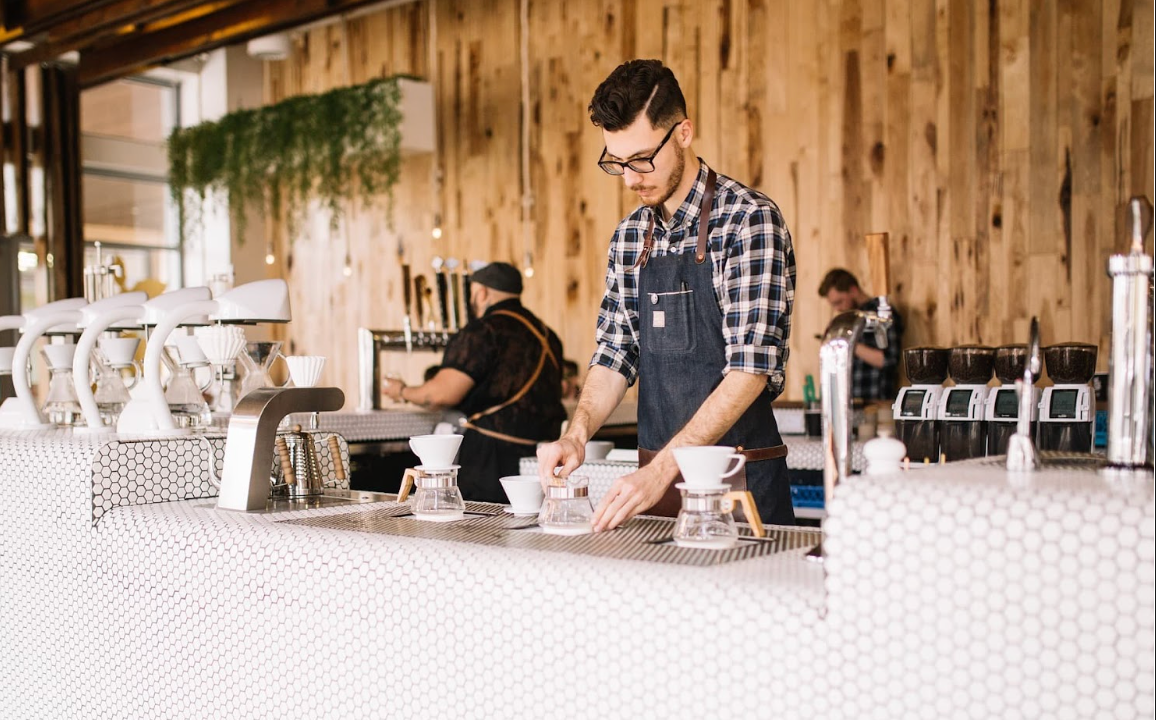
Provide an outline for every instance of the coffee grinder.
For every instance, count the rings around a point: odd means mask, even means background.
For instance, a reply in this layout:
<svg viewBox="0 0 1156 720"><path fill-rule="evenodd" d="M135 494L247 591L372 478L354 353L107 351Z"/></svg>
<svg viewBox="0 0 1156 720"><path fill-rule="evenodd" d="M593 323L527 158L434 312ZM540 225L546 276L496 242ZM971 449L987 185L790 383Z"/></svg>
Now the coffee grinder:
<svg viewBox="0 0 1156 720"><path fill-rule="evenodd" d="M1038 446L1040 450L1087 453L1092 449L1094 423L1094 404L1090 382L1095 372L1098 346L1082 343L1063 343L1044 348L1043 353L1047 373L1054 385L1044 389L1039 406Z"/></svg>
<svg viewBox="0 0 1156 720"><path fill-rule="evenodd" d="M940 444L942 453L948 461L953 461L985 456L987 444L987 424L984 419L984 410L988 392L987 383L992 379L995 354L993 347L970 345L951 348L948 364L949 374L956 385L945 390L942 396L939 410Z"/></svg>
<svg viewBox="0 0 1156 720"><path fill-rule="evenodd" d="M988 391L985 407L984 418L987 423L987 452L989 456L1006 454L1010 437L1016 432L1019 413L1019 402L1015 385L1016 380L1023 380L1028 360L1028 345L1006 345L996 348L994 366L995 374L1001 385ZM1038 405L1041 393L1039 388L1034 385L1030 389L1032 395L1030 424L1031 436L1035 436L1038 430ZM1033 374L1033 382L1038 381L1038 374Z"/></svg>
<svg viewBox="0 0 1156 720"><path fill-rule="evenodd" d="M933 347L917 347L904 350L904 359L907 375L913 384L901 389L893 405L893 413L898 439L904 443L909 458L916 461L936 460L939 456L938 412L948 372L949 349Z"/></svg>

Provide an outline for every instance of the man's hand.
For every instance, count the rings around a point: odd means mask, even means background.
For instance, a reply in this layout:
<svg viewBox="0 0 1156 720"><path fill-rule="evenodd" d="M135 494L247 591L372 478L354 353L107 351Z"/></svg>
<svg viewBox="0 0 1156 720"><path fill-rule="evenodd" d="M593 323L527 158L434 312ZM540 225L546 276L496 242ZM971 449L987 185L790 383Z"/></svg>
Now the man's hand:
<svg viewBox="0 0 1156 720"><path fill-rule="evenodd" d="M615 481L597 508L592 521L595 532L614 529L634 516L649 509L661 499L667 488L678 472L672 455L667 451L657 456L651 463L635 472L621 477Z"/></svg>
<svg viewBox="0 0 1156 720"><path fill-rule="evenodd" d="M538 448L537 453L540 482L544 489L555 475L564 477L569 475L584 462L585 444L570 436L564 436L558 441L542 445Z"/></svg>

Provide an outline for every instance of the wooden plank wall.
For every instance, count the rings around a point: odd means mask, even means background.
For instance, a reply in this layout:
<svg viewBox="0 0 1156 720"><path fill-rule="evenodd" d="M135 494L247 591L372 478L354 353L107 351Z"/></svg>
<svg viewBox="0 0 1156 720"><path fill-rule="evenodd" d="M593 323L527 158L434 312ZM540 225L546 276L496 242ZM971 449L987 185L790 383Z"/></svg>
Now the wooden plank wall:
<svg viewBox="0 0 1156 720"><path fill-rule="evenodd" d="M529 230L536 274L529 280L525 301L559 331L569 355L583 365L590 355L610 233L636 201L594 165L603 143L585 113L593 89L618 62L634 57L660 57L679 76L697 132L694 150L717 169L765 192L780 204L794 237L799 274L787 397L800 398L803 374L817 372L817 339L831 313L815 292L829 267L848 266L871 289L861 237L871 231L890 231L894 299L908 318L904 345L1023 342L1031 315L1040 315L1044 343L1072 340L1098 342L1105 369L1110 313L1106 258L1125 241L1121 206L1132 193L1153 197L1153 0L814 0L531 0L529 7L530 144L533 215ZM433 242L432 158L407 159L391 226L383 208L356 209L345 231L332 237L322 228L288 248L281 228L272 225L292 288L295 322L286 329L297 351L331 355L328 381L355 389L353 341L357 325L398 326L400 318L398 243L415 266L427 267L432 255L523 262L519 0L423 0L304 34L292 59L267 64L268 100L396 73L430 74L430 5L436 15L436 87L445 236ZM340 273L346 231L355 270L348 280ZM429 356L396 366L412 382Z"/></svg>

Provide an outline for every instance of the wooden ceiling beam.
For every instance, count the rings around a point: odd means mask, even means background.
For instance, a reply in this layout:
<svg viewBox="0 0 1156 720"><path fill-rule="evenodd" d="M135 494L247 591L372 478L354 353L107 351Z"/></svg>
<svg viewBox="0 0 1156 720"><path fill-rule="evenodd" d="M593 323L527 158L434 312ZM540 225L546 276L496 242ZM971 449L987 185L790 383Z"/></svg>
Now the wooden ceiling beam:
<svg viewBox="0 0 1156 720"><path fill-rule="evenodd" d="M11 67L19 68L51 60L69 51L80 50L90 46L115 42L117 37L134 33L146 26L156 30L217 12L244 0L217 0L209 3L204 0L117 0L111 3L96 7L84 15L61 23L49 29L46 40L26 51L9 56Z"/></svg>
<svg viewBox="0 0 1156 720"><path fill-rule="evenodd" d="M133 32L122 34L104 46L95 46L82 50L78 68L80 87L86 88L157 65L228 45L242 42L371 4L380 0L248 0L185 22L154 27L146 25Z"/></svg>

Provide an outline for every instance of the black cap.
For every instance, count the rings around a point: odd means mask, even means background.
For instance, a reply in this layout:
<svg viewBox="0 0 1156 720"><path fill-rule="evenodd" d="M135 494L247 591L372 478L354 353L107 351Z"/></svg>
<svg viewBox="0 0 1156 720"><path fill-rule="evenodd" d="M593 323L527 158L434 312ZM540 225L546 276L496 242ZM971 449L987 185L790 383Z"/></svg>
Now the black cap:
<svg viewBox="0 0 1156 720"><path fill-rule="evenodd" d="M471 283L476 283L498 291L520 295L523 290L522 273L511 264L503 262L493 262L472 273L470 279Z"/></svg>

